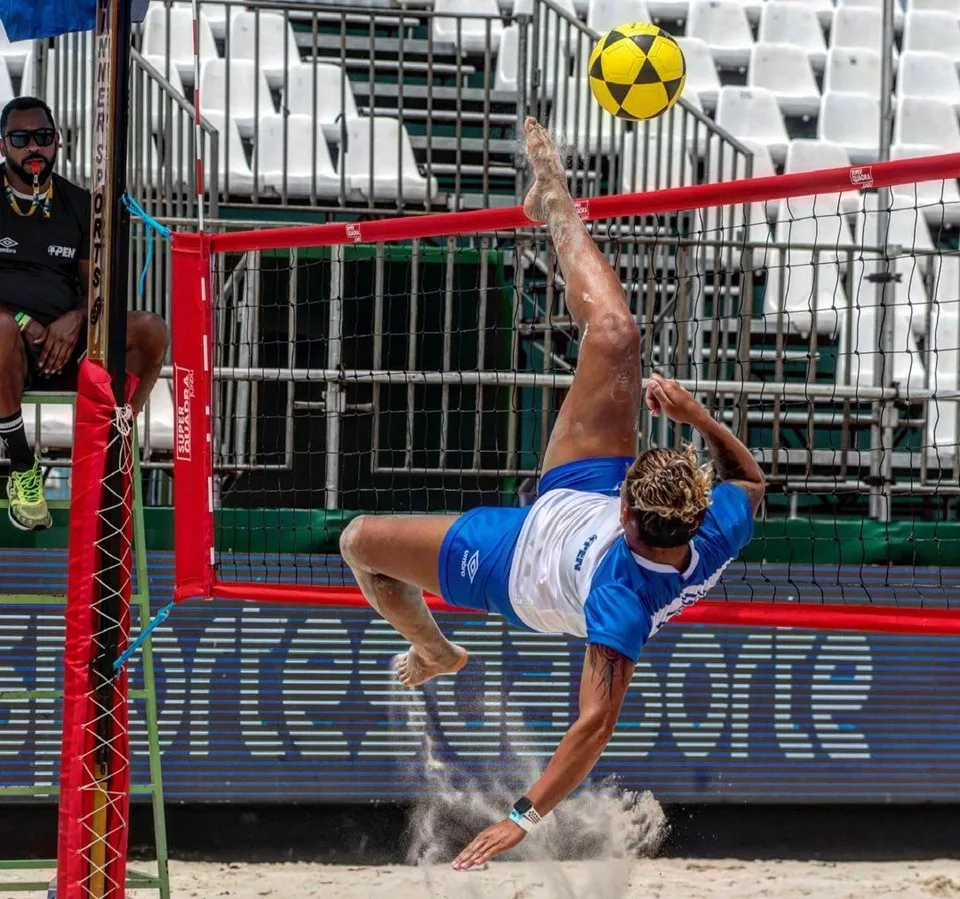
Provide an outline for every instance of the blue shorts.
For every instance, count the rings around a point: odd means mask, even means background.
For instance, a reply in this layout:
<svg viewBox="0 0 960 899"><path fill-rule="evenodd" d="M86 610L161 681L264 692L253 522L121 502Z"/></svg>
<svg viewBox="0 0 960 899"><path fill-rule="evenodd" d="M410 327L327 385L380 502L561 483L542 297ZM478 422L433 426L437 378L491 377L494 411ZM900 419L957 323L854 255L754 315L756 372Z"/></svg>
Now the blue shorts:
<svg viewBox="0 0 960 899"><path fill-rule="evenodd" d="M439 555L439 581L443 597L450 605L499 614L514 626L527 629L515 612L509 599L509 577L515 549L523 524L532 506L520 507L479 507L460 516L450 528L444 539ZM597 457L574 461L552 469L541 478L538 487L538 497L554 489L569 489L611 496L618 495L627 470L635 457Z"/></svg>

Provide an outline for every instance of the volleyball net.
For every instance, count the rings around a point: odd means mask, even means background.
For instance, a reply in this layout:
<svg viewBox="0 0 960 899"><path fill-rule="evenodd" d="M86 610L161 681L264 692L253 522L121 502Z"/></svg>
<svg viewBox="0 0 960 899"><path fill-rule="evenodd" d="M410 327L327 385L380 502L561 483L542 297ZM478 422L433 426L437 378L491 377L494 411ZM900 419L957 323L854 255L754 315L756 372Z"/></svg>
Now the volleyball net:
<svg viewBox="0 0 960 899"><path fill-rule="evenodd" d="M511 208L296 228L175 236L173 246L173 335L175 408L176 596L359 606L364 602L337 552L338 534L357 513L459 512L480 504L530 503L552 423L574 376L579 335L565 303L563 278L548 233ZM879 630L960 632L950 580L960 532L955 522L958 492L957 385L960 366L960 258L949 242L950 224L960 219L960 155L946 155L577 201L577 209L620 276L641 330L643 377L655 369L678 378L753 448L768 477L768 494L753 542L709 600L685 611L682 621ZM637 445L677 446L698 436L643 413Z"/></svg>

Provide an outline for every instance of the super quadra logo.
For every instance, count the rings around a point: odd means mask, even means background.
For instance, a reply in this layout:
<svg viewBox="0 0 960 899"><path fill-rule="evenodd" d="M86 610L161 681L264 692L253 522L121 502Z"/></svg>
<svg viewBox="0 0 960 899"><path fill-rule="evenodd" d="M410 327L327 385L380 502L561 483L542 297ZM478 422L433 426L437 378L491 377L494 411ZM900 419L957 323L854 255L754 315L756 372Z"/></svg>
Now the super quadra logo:
<svg viewBox="0 0 960 899"><path fill-rule="evenodd" d="M192 456L192 433L191 408L195 393L195 375L193 370L179 366L175 366L174 373L174 392L176 435L176 459L182 461L190 461Z"/></svg>

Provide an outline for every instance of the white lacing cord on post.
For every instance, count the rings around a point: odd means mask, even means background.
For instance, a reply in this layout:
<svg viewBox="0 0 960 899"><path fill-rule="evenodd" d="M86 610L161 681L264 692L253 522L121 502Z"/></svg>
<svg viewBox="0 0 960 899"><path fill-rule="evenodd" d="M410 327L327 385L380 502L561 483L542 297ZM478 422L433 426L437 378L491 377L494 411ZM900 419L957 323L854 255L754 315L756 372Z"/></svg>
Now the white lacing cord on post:
<svg viewBox="0 0 960 899"><path fill-rule="evenodd" d="M131 508L132 442L130 438L136 417L129 405L115 407L113 414L113 427L107 451L119 440L118 459L122 485L118 491L113 476L118 472L106 471L103 484L103 503L97 514L99 535L96 542L103 566L94 575L98 587L93 611L99 616L101 630L92 636L99 651L103 649L104 629L119 628L124 618L123 601L132 575L129 565L132 549L125 513L121 511L118 528L111 521L110 513ZM91 749L80 758L86 772L87 790L104 790L103 784L98 782L99 754L105 751L120 760L121 768L115 769L116 761L111 762L111 779L130 762L120 754L120 745L126 734L114 712L126 699L119 680L113 679L104 696L102 683L94 683L88 696L94 703L93 718L85 724L85 730L96 736L90 741ZM109 872L114 861L112 851L104 850L102 863L94 865L82 887L88 895L93 896L91 885L96 877L102 877L109 892L122 890L122 884L115 883ZM113 830L126 827L124 811L126 798L124 791L108 788L103 795L109 819L114 821ZM101 834L95 831L94 817L97 813L95 805L79 823L91 839L81 851L92 861L94 846L109 840L111 833ZM104 718L111 719L106 747L100 743L100 725ZM118 602L118 616L106 616L105 608L114 602ZM112 539L120 539L119 553L106 551ZM119 577L109 578L107 573L116 573L119 567Z"/></svg>

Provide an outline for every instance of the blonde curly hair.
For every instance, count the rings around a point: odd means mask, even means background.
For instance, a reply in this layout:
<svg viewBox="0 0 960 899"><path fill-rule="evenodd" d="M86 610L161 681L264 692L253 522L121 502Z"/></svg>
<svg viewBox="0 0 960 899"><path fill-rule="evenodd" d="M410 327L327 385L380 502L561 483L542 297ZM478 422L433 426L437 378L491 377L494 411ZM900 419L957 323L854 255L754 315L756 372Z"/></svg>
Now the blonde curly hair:
<svg viewBox="0 0 960 899"><path fill-rule="evenodd" d="M640 538L651 547L674 547L686 544L702 523L710 503L710 495L714 480L713 464L700 465L691 446L687 445L682 450L652 449L641 454L632 464L627 473L623 491L624 500L635 514Z"/></svg>

